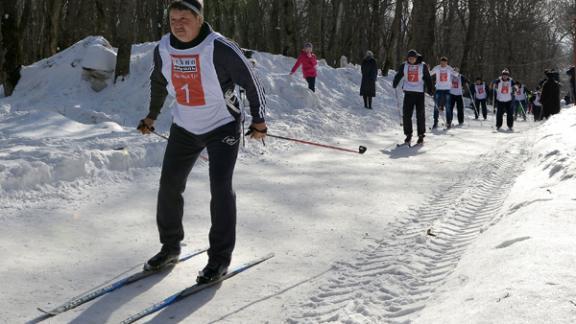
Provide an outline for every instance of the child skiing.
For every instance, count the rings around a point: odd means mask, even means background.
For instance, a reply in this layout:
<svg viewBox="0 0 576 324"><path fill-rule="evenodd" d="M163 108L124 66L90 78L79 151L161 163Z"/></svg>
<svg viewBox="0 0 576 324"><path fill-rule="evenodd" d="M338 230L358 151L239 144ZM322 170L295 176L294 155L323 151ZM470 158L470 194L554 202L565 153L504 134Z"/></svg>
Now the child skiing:
<svg viewBox="0 0 576 324"><path fill-rule="evenodd" d="M463 84L469 85L468 79L459 73L459 69L455 67L454 72L451 77L452 85L450 90L451 100L451 107L457 107L457 115L459 126L463 125L464 121L464 113L463 90ZM452 119L447 120L447 125L451 125Z"/></svg>
<svg viewBox="0 0 576 324"><path fill-rule="evenodd" d="M474 100L474 105L475 119L479 119L480 110L482 113L483 119L486 120L487 118L487 102L489 90L485 82L479 77L477 77L474 84L470 86L470 89L472 100Z"/></svg>
<svg viewBox="0 0 576 324"><path fill-rule="evenodd" d="M430 73L435 81L435 91L434 98L435 102L434 113L434 123L432 129L437 128L438 124L439 113L445 109L446 109L446 127L450 129L451 125L447 122L452 120L453 111L452 113L450 89L452 88L451 76L455 73L452 67L448 65L448 59L445 57L441 57L440 61L440 65L435 66Z"/></svg>
<svg viewBox="0 0 576 324"><path fill-rule="evenodd" d="M517 81L514 87L514 101L513 105L514 113L514 119L515 121L520 113L522 116L524 121L526 121L527 115L526 117L527 101L527 90L524 85Z"/></svg>

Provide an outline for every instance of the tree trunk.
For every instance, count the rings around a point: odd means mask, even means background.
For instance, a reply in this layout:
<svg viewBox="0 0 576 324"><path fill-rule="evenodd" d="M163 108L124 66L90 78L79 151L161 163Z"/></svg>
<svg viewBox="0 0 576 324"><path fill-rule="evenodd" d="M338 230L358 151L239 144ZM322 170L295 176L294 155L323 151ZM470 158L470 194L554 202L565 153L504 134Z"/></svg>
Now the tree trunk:
<svg viewBox="0 0 576 324"><path fill-rule="evenodd" d="M468 0L469 20L463 51L462 58L461 71L462 73L470 75L469 72L470 66L469 62L473 60L470 56L470 51L475 48L476 42L475 33L477 32L479 25L480 11L480 5L477 0Z"/></svg>
<svg viewBox="0 0 576 324"><path fill-rule="evenodd" d="M285 18L284 27L284 31L286 38L282 52L285 57L289 55L294 56L298 55L298 52L301 47L298 41L297 28L297 17L296 4L294 0L284 0L283 5L283 18Z"/></svg>
<svg viewBox="0 0 576 324"><path fill-rule="evenodd" d="M399 63L399 59L396 55L398 51L397 47L401 31L401 23L403 11L403 4L404 0L397 0L395 7L395 13L394 18L392 22L390 38L388 44L387 44L385 61L382 70L383 75L387 76L389 69L394 69Z"/></svg>
<svg viewBox="0 0 576 324"><path fill-rule="evenodd" d="M435 41L435 32L436 6L437 0L414 0L413 5L411 21L411 35L412 37L409 43L409 47L415 49L423 54L425 60L429 63L434 60L434 55L433 48Z"/></svg>
<svg viewBox="0 0 576 324"><path fill-rule="evenodd" d="M1 18L3 44L5 48L4 62L0 70L4 75L4 92L6 96L11 96L20 78L20 71L23 64L23 37L22 32L26 23L26 16L28 13L28 1L24 2L21 15L18 10L18 0L3 0L4 6L4 14Z"/></svg>
<svg viewBox="0 0 576 324"><path fill-rule="evenodd" d="M48 12L49 16L47 20L48 30L47 50L45 55L53 55L58 51L59 37L61 33L60 27L61 25L61 17L63 5L63 0L48 0Z"/></svg>
<svg viewBox="0 0 576 324"><path fill-rule="evenodd" d="M272 4L272 9L270 13L270 34L272 53L278 54L282 52L282 38L281 31L282 29L280 15L280 10L281 6L280 4L280 0L274 0Z"/></svg>

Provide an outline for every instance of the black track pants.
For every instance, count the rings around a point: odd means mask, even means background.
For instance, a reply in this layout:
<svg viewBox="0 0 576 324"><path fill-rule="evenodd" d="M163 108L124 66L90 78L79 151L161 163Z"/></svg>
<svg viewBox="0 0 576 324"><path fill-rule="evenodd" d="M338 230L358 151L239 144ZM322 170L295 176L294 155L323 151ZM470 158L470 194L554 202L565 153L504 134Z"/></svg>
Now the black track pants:
<svg viewBox="0 0 576 324"><path fill-rule="evenodd" d="M188 176L201 152L206 146L209 156L209 172L211 196L210 207L212 223L209 234L210 248L208 252L210 262L229 264L235 243L236 213L235 194L232 187L232 180L239 147L240 136L236 121L232 122L205 134L196 135L189 132L175 124L172 125L170 134L163 161L157 209L157 221L161 243L169 247L179 248L180 241L184 239L184 231L182 223L184 199L182 195L185 189Z"/></svg>

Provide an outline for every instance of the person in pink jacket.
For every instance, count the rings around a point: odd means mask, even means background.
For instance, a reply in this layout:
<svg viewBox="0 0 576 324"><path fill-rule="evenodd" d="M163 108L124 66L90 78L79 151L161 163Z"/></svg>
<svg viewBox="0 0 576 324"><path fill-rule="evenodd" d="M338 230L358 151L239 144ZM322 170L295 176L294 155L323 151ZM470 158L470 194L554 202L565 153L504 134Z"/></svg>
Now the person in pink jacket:
<svg viewBox="0 0 576 324"><path fill-rule="evenodd" d="M304 77L308 83L309 89L315 92L315 81L317 74L317 70L316 68L317 64L317 60L316 56L312 51L312 43L306 43L290 73L290 75L294 74L302 64L302 71Z"/></svg>

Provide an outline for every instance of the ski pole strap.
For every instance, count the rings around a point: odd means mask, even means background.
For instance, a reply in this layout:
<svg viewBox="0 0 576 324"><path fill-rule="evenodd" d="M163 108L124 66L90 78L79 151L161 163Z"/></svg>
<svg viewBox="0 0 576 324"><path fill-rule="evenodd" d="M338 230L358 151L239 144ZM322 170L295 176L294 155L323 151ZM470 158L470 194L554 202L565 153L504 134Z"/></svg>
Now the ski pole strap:
<svg viewBox="0 0 576 324"><path fill-rule="evenodd" d="M250 126L248 132L246 132L245 136L249 136L250 135L254 132L263 133L263 134L267 134L268 128L267 128L260 130L252 126Z"/></svg>
<svg viewBox="0 0 576 324"><path fill-rule="evenodd" d="M143 118L139 123L137 127L137 130L148 129L152 132L154 132L155 128L153 127L149 127L145 122Z"/></svg>

